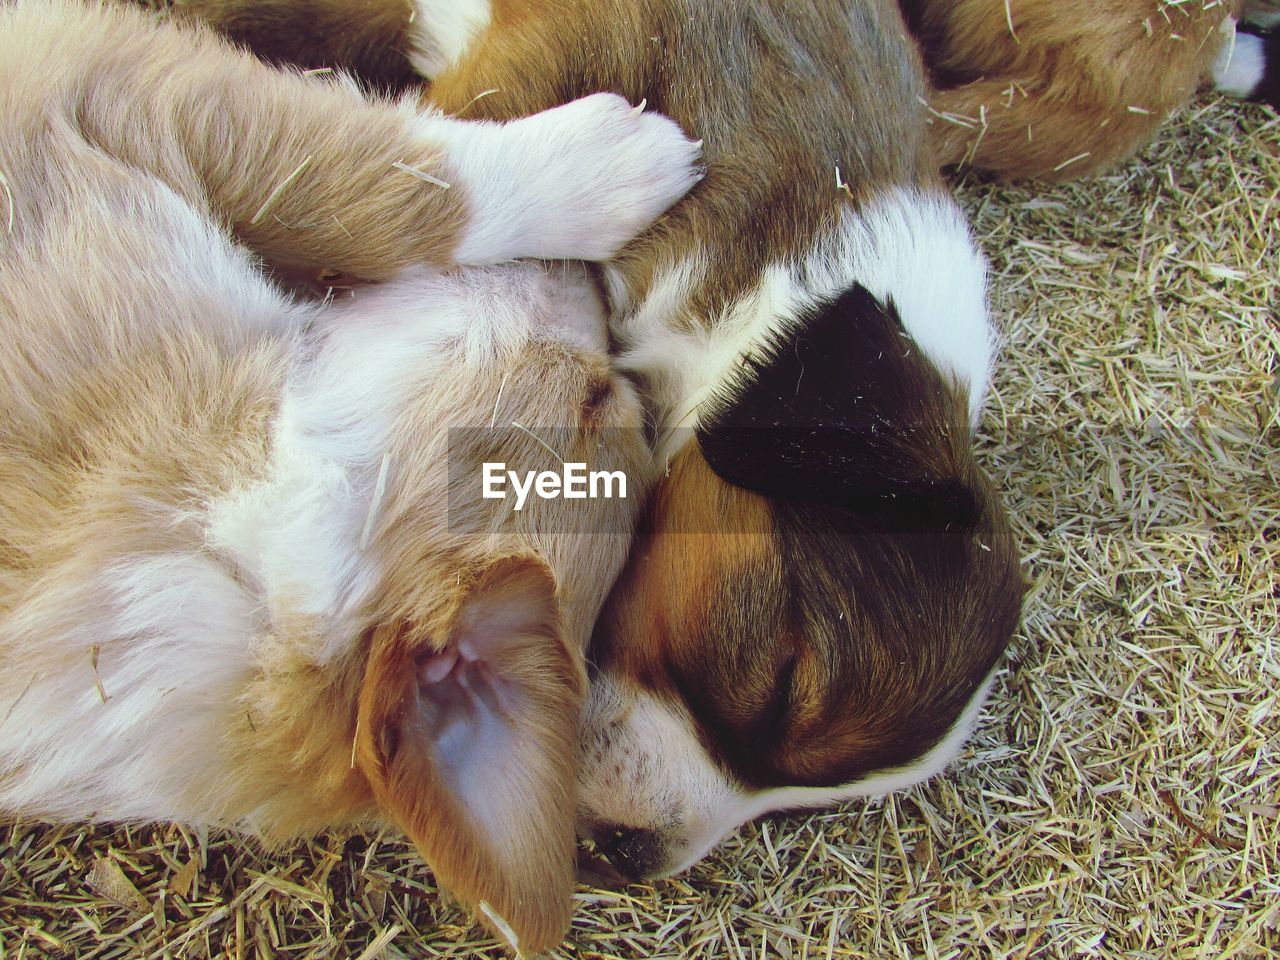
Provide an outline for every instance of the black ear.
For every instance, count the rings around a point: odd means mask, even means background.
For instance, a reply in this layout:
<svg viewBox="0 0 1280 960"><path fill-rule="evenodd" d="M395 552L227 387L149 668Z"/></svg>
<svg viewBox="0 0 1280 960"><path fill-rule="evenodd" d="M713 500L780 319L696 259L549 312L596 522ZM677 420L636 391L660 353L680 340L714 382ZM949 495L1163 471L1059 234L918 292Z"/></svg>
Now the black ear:
<svg viewBox="0 0 1280 960"><path fill-rule="evenodd" d="M892 303L882 304L865 288L857 284L835 300L824 303L744 360L737 376L712 401L696 432L704 455L712 469L726 482L772 497L836 508L836 518L860 529L967 531L977 522L980 506L968 478L970 432L962 392L942 376L906 333Z"/></svg>

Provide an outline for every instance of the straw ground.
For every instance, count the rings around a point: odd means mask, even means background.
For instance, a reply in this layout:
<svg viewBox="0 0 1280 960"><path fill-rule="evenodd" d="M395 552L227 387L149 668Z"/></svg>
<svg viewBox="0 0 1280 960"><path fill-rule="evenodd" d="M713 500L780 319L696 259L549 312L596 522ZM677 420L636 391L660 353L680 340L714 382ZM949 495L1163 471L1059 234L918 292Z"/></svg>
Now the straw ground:
<svg viewBox="0 0 1280 960"><path fill-rule="evenodd" d="M1070 958L1255 960L1280 953L1280 601L1276 563L1280 548L1280 321L1280 120L1266 110L1204 100L1186 112L1140 160L1107 177L1063 187L994 188L967 181L960 189L994 265L994 304L1009 341L983 431L984 454L1014 512L1032 583L1024 624L975 739L947 775L903 794L816 815L781 817L749 825L689 875L616 894L580 889L571 939L560 954L576 958ZM441 896L411 850L396 836L328 837L269 855L247 841L168 828L97 830L0 823L0 957L160 958L500 957L504 952Z"/></svg>

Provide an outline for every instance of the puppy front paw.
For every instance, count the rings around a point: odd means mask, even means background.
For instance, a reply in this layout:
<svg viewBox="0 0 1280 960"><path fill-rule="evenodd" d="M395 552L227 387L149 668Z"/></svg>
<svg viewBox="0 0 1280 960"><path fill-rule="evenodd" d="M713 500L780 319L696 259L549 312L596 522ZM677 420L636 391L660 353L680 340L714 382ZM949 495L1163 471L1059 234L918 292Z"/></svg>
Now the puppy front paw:
<svg viewBox="0 0 1280 960"><path fill-rule="evenodd" d="M699 163L701 143L690 140L673 121L611 94L596 94L502 125L424 117L424 127L447 144L447 161L461 176L470 216L454 258L460 263L482 263L514 258L608 260L693 187L704 175Z"/></svg>
<svg viewBox="0 0 1280 960"><path fill-rule="evenodd" d="M595 94L524 120L535 127L542 164L541 181L546 218L540 231L542 241L558 251L548 257L608 260L690 190L702 177L700 141L691 141L673 121L613 94Z"/></svg>

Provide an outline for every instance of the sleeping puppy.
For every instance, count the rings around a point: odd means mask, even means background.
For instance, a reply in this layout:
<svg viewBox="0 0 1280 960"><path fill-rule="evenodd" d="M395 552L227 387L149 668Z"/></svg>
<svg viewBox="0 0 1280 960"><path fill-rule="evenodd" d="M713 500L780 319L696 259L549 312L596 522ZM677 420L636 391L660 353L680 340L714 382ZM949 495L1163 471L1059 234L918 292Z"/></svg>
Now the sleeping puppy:
<svg viewBox="0 0 1280 960"><path fill-rule="evenodd" d="M644 99L706 141L707 178L649 232L626 248L606 272L623 364L645 389L657 427L657 456L664 473L630 560L595 632L591 689L583 727L579 826L624 878L682 870L745 819L779 808L826 805L911 784L942 769L969 733L1017 622L1023 587L1005 510L973 456L971 438L985 396L995 345L985 302L985 267L960 212L941 184L927 138L923 69L893 0L640 0L620 6L589 0L423 0L396 24L390 0L376 11L342 0L215 1L195 6L255 48L258 24L343 22L347 32L324 39L306 62L356 66L362 50L399 50L432 82L432 99L461 116L516 118L598 89Z"/></svg>
<svg viewBox="0 0 1280 960"><path fill-rule="evenodd" d="M0 813L63 820L174 820L248 831L275 840L360 821L393 820L412 838L443 884L532 952L557 942L567 925L574 872L575 738L585 679L581 649L625 554L650 467L637 397L607 364L604 316L595 285L582 268L521 263L453 270L518 255L606 257L693 184L697 149L672 123L604 94L506 125L461 122L265 67L204 32L181 31L131 9L23 0L0 8L0 580ZM625 499L529 501L520 512L480 493L484 462L546 471L558 458L629 479ZM299 304L267 282L252 251L301 267L322 264L389 281L334 305Z"/></svg>
<svg viewBox="0 0 1280 960"><path fill-rule="evenodd" d="M930 96L933 141L942 165L965 164L1003 178L1033 177L1058 180L1093 174L1121 162L1149 142L1171 113L1188 102L1207 77L1224 93L1267 100L1280 109L1280 36L1265 37L1236 31L1237 16L1259 27L1280 21L1280 6L1272 0L1197 0L1175 3L1164 0L1097 0L1091 3L1064 3L1059 0L899 0L922 46L935 89Z"/></svg>

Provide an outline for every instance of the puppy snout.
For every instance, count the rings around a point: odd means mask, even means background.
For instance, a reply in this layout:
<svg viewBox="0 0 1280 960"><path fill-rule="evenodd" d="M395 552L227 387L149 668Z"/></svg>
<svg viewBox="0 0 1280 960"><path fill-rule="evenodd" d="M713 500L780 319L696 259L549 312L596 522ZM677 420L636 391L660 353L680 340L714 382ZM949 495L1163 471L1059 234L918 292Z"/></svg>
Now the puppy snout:
<svg viewBox="0 0 1280 960"><path fill-rule="evenodd" d="M639 880L653 873L660 863L662 856L662 843L658 833L649 829L616 827L602 832L602 838L597 844L599 851L623 877L630 881Z"/></svg>

